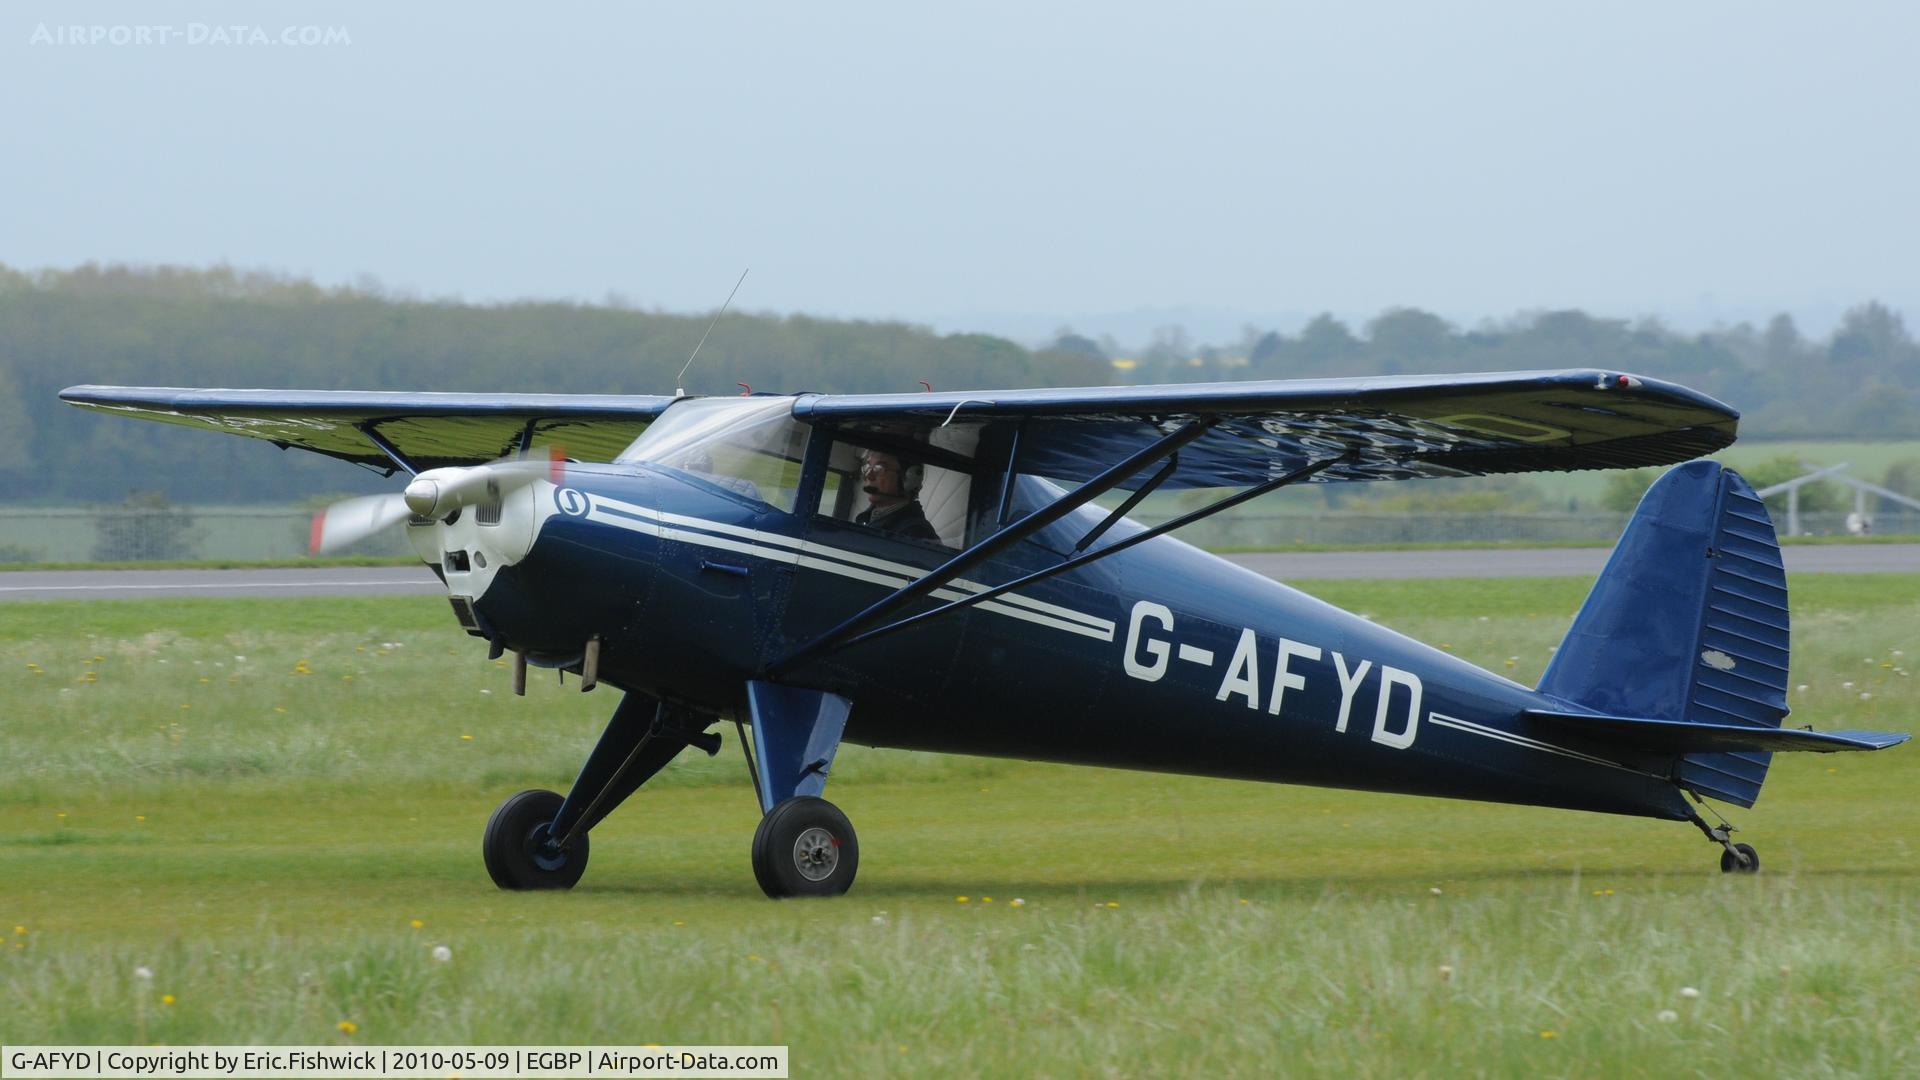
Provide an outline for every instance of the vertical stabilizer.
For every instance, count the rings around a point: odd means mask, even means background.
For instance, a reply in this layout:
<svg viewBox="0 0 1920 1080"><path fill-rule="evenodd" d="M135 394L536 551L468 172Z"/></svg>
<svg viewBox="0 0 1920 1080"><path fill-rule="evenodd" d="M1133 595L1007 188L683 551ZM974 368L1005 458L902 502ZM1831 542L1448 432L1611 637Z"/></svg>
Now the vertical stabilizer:
<svg viewBox="0 0 1920 1080"><path fill-rule="evenodd" d="M1784 570L1770 517L1744 477L1713 462L1695 461L1671 469L1648 490L1541 681L1540 691L1588 710L1618 716L1778 729L1787 713L1789 626ZM1750 807L1757 798L1772 755L1767 752L1686 753L1679 761L1680 784L1705 795Z"/></svg>

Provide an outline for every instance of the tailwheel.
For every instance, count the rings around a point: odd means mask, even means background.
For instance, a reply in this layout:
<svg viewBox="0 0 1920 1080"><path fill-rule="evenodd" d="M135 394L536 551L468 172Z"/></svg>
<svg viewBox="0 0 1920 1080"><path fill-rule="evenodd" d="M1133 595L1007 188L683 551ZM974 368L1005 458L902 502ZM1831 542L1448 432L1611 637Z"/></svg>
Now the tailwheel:
<svg viewBox="0 0 1920 1080"><path fill-rule="evenodd" d="M795 796L778 803L762 818L752 845L752 864L757 882L770 898L843 895L853 883L858 864L858 842L849 820L834 804L815 796Z"/></svg>
<svg viewBox="0 0 1920 1080"><path fill-rule="evenodd" d="M482 848L488 872L497 886L504 890L565 889L573 887L583 875L589 854L588 837L581 831L563 850L550 842L550 828L565 799L553 791L533 789L510 796L494 811L487 824Z"/></svg>
<svg viewBox="0 0 1920 1080"><path fill-rule="evenodd" d="M1689 808L1689 820L1699 828L1709 841L1724 848L1720 857L1720 866L1723 873L1757 873L1760 864L1757 852L1750 844L1733 842L1730 837L1735 828L1723 818L1720 826L1710 826L1704 818ZM1697 793L1693 793L1696 802L1706 805Z"/></svg>

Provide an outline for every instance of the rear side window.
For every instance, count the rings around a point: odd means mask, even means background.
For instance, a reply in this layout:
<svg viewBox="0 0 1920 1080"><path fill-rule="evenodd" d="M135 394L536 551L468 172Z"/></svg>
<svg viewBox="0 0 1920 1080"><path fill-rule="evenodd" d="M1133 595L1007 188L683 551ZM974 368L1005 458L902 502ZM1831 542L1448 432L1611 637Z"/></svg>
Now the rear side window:
<svg viewBox="0 0 1920 1080"><path fill-rule="evenodd" d="M863 442L854 434L834 440L817 510L822 516L887 533L897 538L935 544L956 550L966 545L972 484L972 455L978 440L978 429L937 428L925 442L909 437L878 437Z"/></svg>

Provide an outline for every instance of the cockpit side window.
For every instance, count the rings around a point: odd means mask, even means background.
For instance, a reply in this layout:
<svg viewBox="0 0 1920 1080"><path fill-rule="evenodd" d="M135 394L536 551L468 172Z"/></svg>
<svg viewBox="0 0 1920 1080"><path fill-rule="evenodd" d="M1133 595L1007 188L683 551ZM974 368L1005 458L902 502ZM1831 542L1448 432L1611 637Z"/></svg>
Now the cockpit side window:
<svg viewBox="0 0 1920 1080"><path fill-rule="evenodd" d="M966 545L973 474L973 453L978 441L977 429L945 428L916 436L875 433L870 439L849 431L833 443L817 509L820 515L883 532L896 538L936 544L956 550Z"/></svg>

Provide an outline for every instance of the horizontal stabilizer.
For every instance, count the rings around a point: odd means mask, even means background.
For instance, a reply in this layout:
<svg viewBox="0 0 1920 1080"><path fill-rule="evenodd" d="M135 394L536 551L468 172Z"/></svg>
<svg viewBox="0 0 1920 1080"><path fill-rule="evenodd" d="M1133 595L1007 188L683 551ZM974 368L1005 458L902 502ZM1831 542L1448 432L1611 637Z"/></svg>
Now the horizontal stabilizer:
<svg viewBox="0 0 1920 1080"><path fill-rule="evenodd" d="M1904 733L1865 731L1816 732L1811 730L1778 728L1768 729L1732 724L1720 724L1534 710L1525 710L1524 718L1631 748L1657 752L1686 753L1705 751L1808 751L1815 752L1868 751L1882 749L1907 741L1911 736Z"/></svg>

